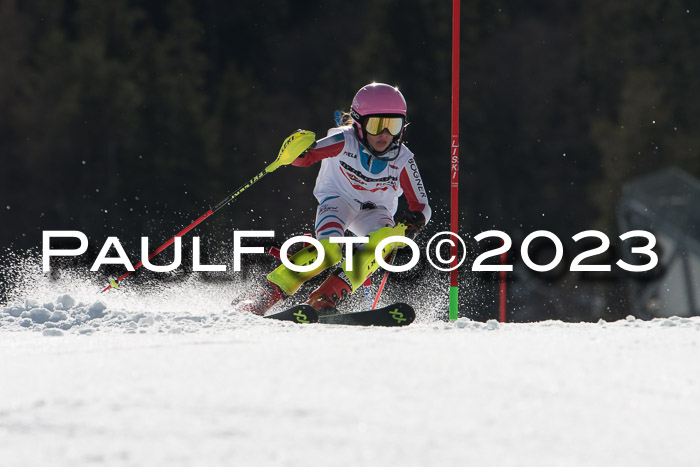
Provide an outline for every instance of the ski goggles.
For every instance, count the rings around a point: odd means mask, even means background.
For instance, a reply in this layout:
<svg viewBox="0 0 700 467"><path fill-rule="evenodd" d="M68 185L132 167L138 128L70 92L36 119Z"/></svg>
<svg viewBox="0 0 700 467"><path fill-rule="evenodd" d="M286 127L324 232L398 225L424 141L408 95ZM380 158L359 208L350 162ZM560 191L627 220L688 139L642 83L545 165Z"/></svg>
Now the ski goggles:
<svg viewBox="0 0 700 467"><path fill-rule="evenodd" d="M367 133L374 136L378 135L386 129L393 136L398 136L401 132L404 126L404 117L368 117L365 122L364 127Z"/></svg>

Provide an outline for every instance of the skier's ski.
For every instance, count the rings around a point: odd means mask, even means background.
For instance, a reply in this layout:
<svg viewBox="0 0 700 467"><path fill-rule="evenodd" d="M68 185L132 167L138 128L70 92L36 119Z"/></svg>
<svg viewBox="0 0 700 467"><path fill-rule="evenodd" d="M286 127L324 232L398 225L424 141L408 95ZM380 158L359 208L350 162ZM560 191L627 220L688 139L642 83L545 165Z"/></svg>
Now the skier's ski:
<svg viewBox="0 0 700 467"><path fill-rule="evenodd" d="M323 315L319 316L319 323L332 324L369 326L405 326L411 324L415 318L415 311L410 305L399 302L377 309L346 313L341 313L329 315Z"/></svg>
<svg viewBox="0 0 700 467"><path fill-rule="evenodd" d="M300 304L278 313L267 316L265 318L284 320L302 323L311 323L316 322L326 324L334 324L368 326L405 326L411 324L415 318L415 311L411 306L404 303L396 303L379 309L319 316L317 312L310 305Z"/></svg>
<svg viewBox="0 0 700 467"><path fill-rule="evenodd" d="M299 304L280 312L266 316L264 317L266 318L296 322L299 323L315 323L319 321L319 317L317 311L309 305L305 304Z"/></svg>

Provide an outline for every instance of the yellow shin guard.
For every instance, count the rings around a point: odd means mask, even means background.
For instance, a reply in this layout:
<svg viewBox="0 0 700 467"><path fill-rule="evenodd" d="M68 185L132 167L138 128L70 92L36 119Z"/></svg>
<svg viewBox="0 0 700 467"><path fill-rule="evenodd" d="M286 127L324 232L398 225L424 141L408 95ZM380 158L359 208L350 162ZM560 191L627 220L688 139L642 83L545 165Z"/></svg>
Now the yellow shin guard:
<svg viewBox="0 0 700 467"><path fill-rule="evenodd" d="M295 272L282 265L267 275L267 279L278 286L288 295L294 294L304 282L314 277L326 269L338 263L342 258L342 251L340 245L335 243L331 243L327 238L319 241L323 247L325 254L324 260L321 264L311 271L303 272ZM309 245L293 255L289 260L292 264L301 266L310 264L314 262L318 256L316 248L312 245Z"/></svg>
<svg viewBox="0 0 700 467"><path fill-rule="evenodd" d="M343 270L345 275L351 283L353 292L364 283L367 278L379 267L375 257L375 250L380 241L391 236L404 236L406 228L402 223L394 227L385 227L369 234L369 240L364 249L353 254L352 271L348 271L347 259L343 264ZM399 248L404 243L398 242L393 242L384 246L381 253L382 258L386 258L395 248Z"/></svg>

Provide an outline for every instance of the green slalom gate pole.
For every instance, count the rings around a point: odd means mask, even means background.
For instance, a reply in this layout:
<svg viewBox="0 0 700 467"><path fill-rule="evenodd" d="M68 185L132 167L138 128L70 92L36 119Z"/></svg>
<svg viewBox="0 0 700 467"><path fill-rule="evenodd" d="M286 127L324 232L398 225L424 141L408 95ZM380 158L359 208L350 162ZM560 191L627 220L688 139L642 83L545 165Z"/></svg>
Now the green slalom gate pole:
<svg viewBox="0 0 700 467"><path fill-rule="evenodd" d="M452 103L451 151L451 232L457 235L459 227L458 190L459 172L459 70L460 14L460 0L453 0L452 57ZM454 242L451 251L453 259L450 281L449 304L449 319L455 321L458 317L458 273L457 269L458 261L458 242Z"/></svg>

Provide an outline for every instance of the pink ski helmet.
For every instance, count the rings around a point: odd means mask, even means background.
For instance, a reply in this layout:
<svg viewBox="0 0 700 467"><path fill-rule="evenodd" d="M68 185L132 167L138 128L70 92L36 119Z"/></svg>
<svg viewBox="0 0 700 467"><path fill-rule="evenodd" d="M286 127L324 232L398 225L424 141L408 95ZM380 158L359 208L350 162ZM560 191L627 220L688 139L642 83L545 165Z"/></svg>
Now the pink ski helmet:
<svg viewBox="0 0 700 467"><path fill-rule="evenodd" d="M407 111L406 101L398 88L382 83L372 83L361 88L354 97L351 108L351 115L354 121L353 126L360 141L374 156L381 160L394 160L398 155L389 159L381 157L385 153L400 146L404 130ZM387 117L382 120L382 125L394 124L392 128L387 127L394 138L394 143L380 153L375 152L367 141L367 121L374 116ZM400 125L396 119L400 119ZM378 129L383 132L382 127ZM370 131L371 134L376 134Z"/></svg>

